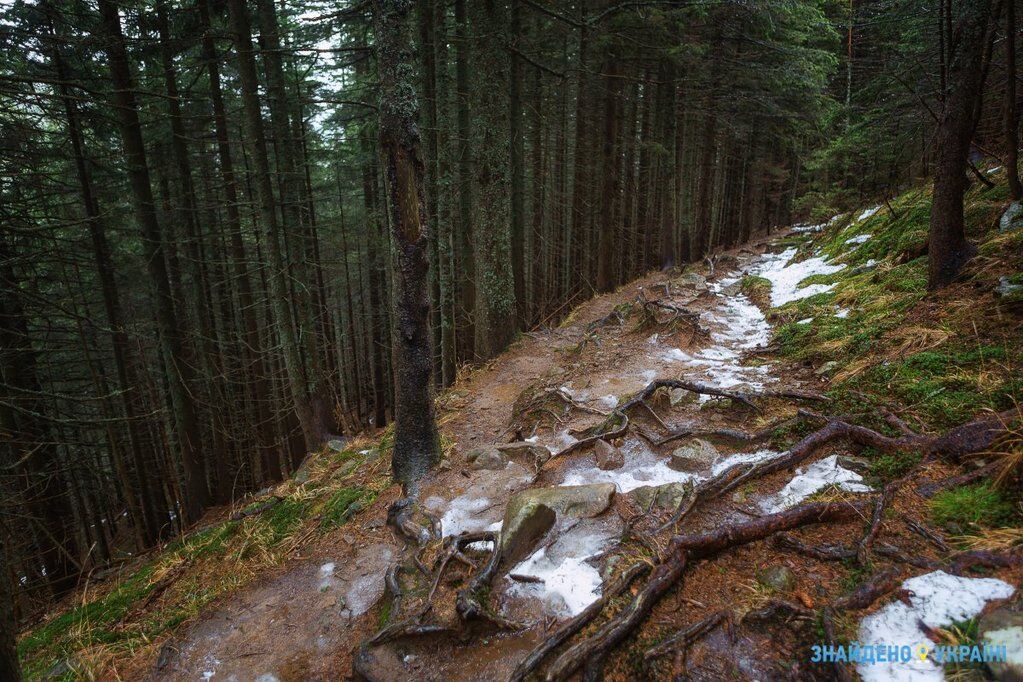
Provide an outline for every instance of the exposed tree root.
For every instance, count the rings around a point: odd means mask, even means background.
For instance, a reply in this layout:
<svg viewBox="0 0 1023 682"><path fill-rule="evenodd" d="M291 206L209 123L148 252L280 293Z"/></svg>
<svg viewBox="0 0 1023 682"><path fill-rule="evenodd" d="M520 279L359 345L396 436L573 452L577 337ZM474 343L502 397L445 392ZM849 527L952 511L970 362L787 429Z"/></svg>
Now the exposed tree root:
<svg viewBox="0 0 1023 682"><path fill-rule="evenodd" d="M591 604L580 613L564 623L560 628L541 642L517 667L510 678L510 682L521 682L554 650L585 627L602 612L604 606L628 588L635 579L650 569L650 564L640 562L630 566L612 583L603 590L600 598Z"/></svg>
<svg viewBox="0 0 1023 682"><path fill-rule="evenodd" d="M867 608L879 599L895 590L901 582L901 572L895 569L888 569L875 575L860 585L851 593L835 601L832 606L836 609L847 610L859 610Z"/></svg>
<svg viewBox="0 0 1023 682"><path fill-rule="evenodd" d="M672 653L681 654L683 658L688 648L699 639L730 618L730 613L726 611L719 611L711 615L674 635L663 642L647 650L644 654L644 661L648 663L656 659Z"/></svg>
<svg viewBox="0 0 1023 682"><path fill-rule="evenodd" d="M788 621L792 620L809 621L815 619L815 611L782 599L772 599L759 609L747 612L742 618L742 622L755 621L771 621L783 618Z"/></svg>
<svg viewBox="0 0 1023 682"><path fill-rule="evenodd" d="M590 636L567 649L552 663L545 676L547 681L568 679L587 661L600 656L612 649L632 633L645 618L663 595L676 584L683 574L688 562L706 558L726 549L756 541L775 533L810 524L849 520L862 514L861 506L839 503L810 503L744 523L727 526L708 532L675 536L671 539L663 561L655 568L647 582L636 595L630 604Z"/></svg>
<svg viewBox="0 0 1023 682"><path fill-rule="evenodd" d="M826 545L810 546L788 534L778 534L775 539L775 544L778 548L792 551L819 561L840 561L856 557L857 549L836 545Z"/></svg>

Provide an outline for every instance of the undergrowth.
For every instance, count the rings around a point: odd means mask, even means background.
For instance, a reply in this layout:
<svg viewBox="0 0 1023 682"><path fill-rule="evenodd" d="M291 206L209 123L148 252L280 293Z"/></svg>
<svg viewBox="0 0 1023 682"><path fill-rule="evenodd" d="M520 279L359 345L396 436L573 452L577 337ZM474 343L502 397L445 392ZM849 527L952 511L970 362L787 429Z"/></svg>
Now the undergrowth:
<svg viewBox="0 0 1023 682"><path fill-rule="evenodd" d="M245 513L240 521L222 520L178 538L150 558L128 570L121 577L83 589L69 606L22 636L17 647L27 679L103 679L120 676L113 667L131 664L132 659L150 652L162 638L200 613L207 605L243 587L265 569L282 563L317 532L326 533L344 524L373 501L390 483L383 458L366 459L365 453L388 447L386 442L362 451L327 452L313 459L307 475L281 484L272 492L281 499L260 498L238 508Z"/></svg>

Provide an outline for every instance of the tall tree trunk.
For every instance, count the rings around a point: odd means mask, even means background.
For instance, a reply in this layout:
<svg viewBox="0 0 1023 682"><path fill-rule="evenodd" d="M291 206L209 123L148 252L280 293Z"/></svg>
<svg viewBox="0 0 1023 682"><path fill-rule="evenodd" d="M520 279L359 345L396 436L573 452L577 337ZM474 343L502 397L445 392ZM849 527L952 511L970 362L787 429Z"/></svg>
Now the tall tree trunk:
<svg viewBox="0 0 1023 682"><path fill-rule="evenodd" d="M1005 163L1009 188L1012 197L1017 200L1023 198L1023 186L1020 181L1018 168L1019 142L1018 130L1019 126L1019 118L1016 97L1017 86L1016 49L1016 41L1017 33L1015 0L1006 0L1005 6L1006 18L1006 36L1005 40L1006 56L1006 83L1004 116L1006 155Z"/></svg>
<svg viewBox="0 0 1023 682"><path fill-rule="evenodd" d="M525 168L522 96L523 84L523 64L518 52L522 34L520 0L510 0L510 40L511 44L509 85L510 181L511 256L515 298L520 322L528 317L527 300L525 288L525 254L526 244L525 221Z"/></svg>
<svg viewBox="0 0 1023 682"><path fill-rule="evenodd" d="M504 55L493 47L505 30L498 2L482 2L477 13L479 32L475 51L476 99L477 105L471 139L474 155L478 192L474 202L473 241L475 264L475 351L478 359L486 360L501 352L514 336L516 304L512 272L508 182L507 173L509 155L507 130L508 112L504 86L509 76Z"/></svg>
<svg viewBox="0 0 1023 682"><path fill-rule="evenodd" d="M128 446L139 482L134 481L123 461L117 468L140 550L152 544L158 536L160 524L153 506L156 496L151 490L151 482L143 457L138 413L132 395L137 381L131 376L128 358L128 343L110 249L86 161L77 108L68 91L66 70L59 45L53 47L55 65L59 82L58 91L63 103L77 176L98 275L109 328L121 405L125 417L128 437ZM119 460L123 449L118 447L113 455Z"/></svg>
<svg viewBox="0 0 1023 682"><path fill-rule="evenodd" d="M415 496L416 484L439 459L440 451L432 395L432 357L429 332L428 257L430 236L425 203L423 162L417 125L418 106L410 67L414 59L410 15L411 3L403 0L376 0L376 43L380 77L380 132L383 151L391 230L394 243L394 297L397 333L393 353L395 368L395 433L392 466L395 479L401 482L407 494Z"/></svg>
<svg viewBox="0 0 1023 682"><path fill-rule="evenodd" d="M164 243L156 212L145 149L135 98L133 82L116 5L112 0L99 0L109 65L114 88L114 103L121 136L136 219L142 230L146 264L155 291L160 342L168 372L167 383L170 392L177 438L181 453L186 520L195 521L208 504L209 496L195 404L190 389L193 373L191 361L186 355L183 337L185 330L175 311L164 254Z"/></svg>
<svg viewBox="0 0 1023 682"><path fill-rule="evenodd" d="M983 71L981 67L988 40L988 26L990 14L990 0L979 0L961 5L961 12L959 48L949 66L949 89L940 112L935 142L936 158L933 200L930 219L928 258L928 290L936 290L951 284L963 266L975 254L976 248L966 240L964 228L963 198L967 187L966 169L969 150L979 108L977 104L982 94Z"/></svg>
<svg viewBox="0 0 1023 682"><path fill-rule="evenodd" d="M288 384L294 409L303 433L306 450L311 451L318 447L323 438L314 416L304 378L301 353L292 322L287 297L286 266L279 238L275 201L271 180L268 155L258 92L258 83L248 13L244 0L227 0L237 52L237 65L241 87L245 130L256 172L254 189L263 231L264 247L269 258L268 289L274 325L280 338Z"/></svg>
<svg viewBox="0 0 1023 682"><path fill-rule="evenodd" d="M469 24L465 0L454 0L456 66L456 90L458 157L456 179L458 187L458 231L454 241L457 251L459 279L457 284L459 292L460 320L458 337L464 347L461 358L473 360L478 352L474 349L476 316L476 276L473 249L474 239L473 210L473 170L472 129L469 106L470 87L469 56L470 51Z"/></svg>
<svg viewBox="0 0 1023 682"><path fill-rule="evenodd" d="M233 278L237 289L239 313L243 324L244 341L241 345L250 401L254 408L255 427L261 451L261 464L271 479L278 479L281 469L280 455L273 433L273 419L268 405L271 388L267 376L266 362L263 355L252 285L242 234L241 220L238 206L239 198L220 79L219 59L214 41L208 1L199 0L198 5L203 32L202 49L207 66L220 172L223 183Z"/></svg>
<svg viewBox="0 0 1023 682"><path fill-rule="evenodd" d="M14 609L14 595L11 578L12 573L9 568L8 548L9 542L9 530L6 523L0 526L0 678L8 682L21 682L22 678L16 645L18 630Z"/></svg>
<svg viewBox="0 0 1023 682"><path fill-rule="evenodd" d="M615 285L614 269L615 245L615 226L617 167L616 157L618 151L616 142L621 94L621 81L617 55L609 53L602 69L605 100L604 107L604 122L602 146L602 174L600 228L597 249L597 271L596 288L599 294L612 291Z"/></svg>
<svg viewBox="0 0 1023 682"><path fill-rule="evenodd" d="M438 285L439 299L435 302L439 311L440 331L441 385L448 386L454 382L457 366L456 339L455 292L456 283L453 270L455 255L453 240L454 211L456 203L450 191L453 142L451 132L451 80L449 71L447 7L445 3L433 3L435 13L434 38L436 85L435 89L438 133L437 152L438 187L443 187L443 192L438 188L437 205L437 220L433 225L437 245Z"/></svg>

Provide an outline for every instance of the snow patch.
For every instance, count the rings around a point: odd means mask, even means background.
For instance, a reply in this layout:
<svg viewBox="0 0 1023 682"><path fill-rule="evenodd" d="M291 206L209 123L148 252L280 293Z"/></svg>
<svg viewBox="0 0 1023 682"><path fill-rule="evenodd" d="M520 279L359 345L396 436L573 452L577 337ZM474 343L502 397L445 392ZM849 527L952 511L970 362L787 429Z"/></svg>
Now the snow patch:
<svg viewBox="0 0 1023 682"><path fill-rule="evenodd" d="M860 222L869 218L876 214L880 210L881 206L879 205L874 207L866 209L856 218L856 222Z"/></svg>
<svg viewBox="0 0 1023 682"><path fill-rule="evenodd" d="M815 318L811 317L807 318L805 318L798 321L797 322L796 324L803 325L809 324L814 321Z"/></svg>
<svg viewBox="0 0 1023 682"><path fill-rule="evenodd" d="M575 616L600 597L602 580L598 569L586 560L602 552L610 538L605 532L580 530L562 535L551 547L543 546L512 569L511 573L533 576L542 580L542 583L513 583L508 589L508 593L542 598L553 613L564 616Z"/></svg>
<svg viewBox="0 0 1023 682"><path fill-rule="evenodd" d="M790 248L782 253L765 258L758 274L771 282L771 303L774 307L829 291L833 288L834 284L812 284L800 287L800 283L810 276L832 274L845 268L845 264L830 264L823 257L815 256L797 263L789 262L796 254L796 248Z"/></svg>
<svg viewBox="0 0 1023 682"><path fill-rule="evenodd" d="M871 238L871 234L861 234L848 239L843 243L850 245L861 244L867 242Z"/></svg>
<svg viewBox="0 0 1023 682"><path fill-rule="evenodd" d="M809 465L804 471L801 467L796 470L796 476L776 495L763 500L760 504L765 511L771 513L778 512L798 503L829 485L835 485L841 489L850 492L867 492L873 489L862 483L862 477L857 473L841 467L837 462L838 455L833 455Z"/></svg>
<svg viewBox="0 0 1023 682"><path fill-rule="evenodd" d="M847 318L851 310L843 308L840 308L835 312L834 317L842 319Z"/></svg>
<svg viewBox="0 0 1023 682"><path fill-rule="evenodd" d="M491 506L491 499L484 497L478 497L477 492L470 489L469 491L451 501L449 506L441 518L442 533L445 537L459 535L465 532L474 532L486 529L489 523L479 513Z"/></svg>
<svg viewBox="0 0 1023 682"><path fill-rule="evenodd" d="M945 678L943 669L930 659L920 656L923 647L930 648L932 644L920 629L918 622L934 629L977 616L988 601L1010 597L1016 591L1013 586L999 579L958 577L939 570L903 581L903 588L911 593L911 606L896 600L862 620L859 629L859 641L864 645L909 646L914 654L910 662L859 664L857 669L864 682L939 682Z"/></svg>

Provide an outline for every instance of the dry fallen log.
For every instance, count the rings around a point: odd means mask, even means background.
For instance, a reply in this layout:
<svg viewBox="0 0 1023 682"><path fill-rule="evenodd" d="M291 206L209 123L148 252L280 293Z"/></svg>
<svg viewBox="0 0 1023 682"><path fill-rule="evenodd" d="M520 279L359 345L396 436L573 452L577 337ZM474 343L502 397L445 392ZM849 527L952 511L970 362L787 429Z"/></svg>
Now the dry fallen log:
<svg viewBox="0 0 1023 682"><path fill-rule="evenodd" d="M821 561L838 561L852 558L857 555L856 549L837 545L826 545L810 546L788 534L778 534L775 539L775 545L781 549L793 551L799 554Z"/></svg>

